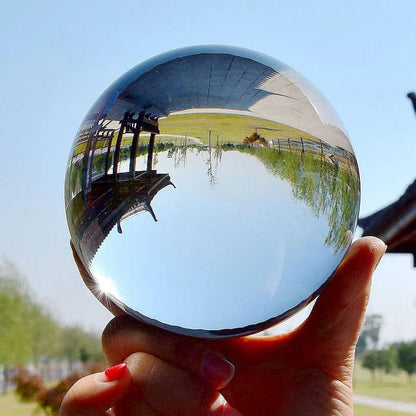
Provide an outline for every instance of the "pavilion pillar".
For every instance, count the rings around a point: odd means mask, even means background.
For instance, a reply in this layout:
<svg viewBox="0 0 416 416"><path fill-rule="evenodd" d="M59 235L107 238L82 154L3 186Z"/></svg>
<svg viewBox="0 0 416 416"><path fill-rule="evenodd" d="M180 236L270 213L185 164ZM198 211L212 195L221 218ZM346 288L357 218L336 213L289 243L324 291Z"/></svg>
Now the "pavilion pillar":
<svg viewBox="0 0 416 416"><path fill-rule="evenodd" d="M143 111L139 113L139 117L138 117L132 141L130 156L130 161L129 172L131 177L134 178L135 174L136 166L136 161L138 144L140 132L144 115L144 111Z"/></svg>
<svg viewBox="0 0 416 416"><path fill-rule="evenodd" d="M89 173L88 171L90 167L90 156L94 134L92 132L95 126L95 123L91 128L87 137L86 147L85 147L82 166L82 189L84 197L86 196L87 190L88 189L90 185L89 180Z"/></svg>
<svg viewBox="0 0 416 416"><path fill-rule="evenodd" d="M131 116L130 112L126 112L121 122L121 124L118 135L115 148L113 164L113 174L115 182L117 180L118 168L119 161L120 157L120 150L124 131L131 117Z"/></svg>
<svg viewBox="0 0 416 416"><path fill-rule="evenodd" d="M151 133L148 148L147 169L148 173L149 172L152 170L153 154L155 138L155 133Z"/></svg>
<svg viewBox="0 0 416 416"><path fill-rule="evenodd" d="M109 138L106 155L105 174L106 176L108 173L109 168L110 170L110 160L112 142L114 137L114 132L112 132Z"/></svg>

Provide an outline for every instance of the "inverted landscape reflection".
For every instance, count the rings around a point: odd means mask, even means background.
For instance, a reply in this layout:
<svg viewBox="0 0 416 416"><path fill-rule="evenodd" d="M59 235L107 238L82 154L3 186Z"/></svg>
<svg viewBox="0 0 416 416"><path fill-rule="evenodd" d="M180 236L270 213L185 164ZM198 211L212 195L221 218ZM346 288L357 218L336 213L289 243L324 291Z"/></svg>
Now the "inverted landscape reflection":
<svg viewBox="0 0 416 416"><path fill-rule="evenodd" d="M337 267L351 243L359 206L359 177L356 159L341 124L319 93L298 74L281 63L245 50L214 47L201 47L164 54L136 67L111 86L92 108L79 129L70 154L66 180L66 207L71 239L82 261L90 272L100 292L137 318L177 332L208 337L238 335L254 332L282 319L310 301L319 291Z"/></svg>

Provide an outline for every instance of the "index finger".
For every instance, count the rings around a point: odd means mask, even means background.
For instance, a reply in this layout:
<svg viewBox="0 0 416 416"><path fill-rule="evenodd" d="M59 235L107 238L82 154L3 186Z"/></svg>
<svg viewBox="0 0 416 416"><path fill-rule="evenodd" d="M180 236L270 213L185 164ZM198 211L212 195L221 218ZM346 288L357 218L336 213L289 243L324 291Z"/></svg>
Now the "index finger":
<svg viewBox="0 0 416 416"><path fill-rule="evenodd" d="M198 339L168 332L163 330L140 322L126 315L114 318L107 326L103 334L103 350L110 364L120 363L132 354L139 352L150 354L177 367L181 368L207 382L215 389L220 389L226 386L234 375L234 365L218 352L210 348L208 343Z"/></svg>

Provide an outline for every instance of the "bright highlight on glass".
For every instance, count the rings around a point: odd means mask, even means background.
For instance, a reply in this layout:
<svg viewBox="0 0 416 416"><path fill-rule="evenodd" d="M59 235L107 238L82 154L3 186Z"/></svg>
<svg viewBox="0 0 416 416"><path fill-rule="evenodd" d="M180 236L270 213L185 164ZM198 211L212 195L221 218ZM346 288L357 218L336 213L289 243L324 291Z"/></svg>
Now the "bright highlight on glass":
<svg viewBox="0 0 416 416"><path fill-rule="evenodd" d="M199 46L172 51L155 57L133 68L108 88L92 107L79 128L70 153L65 184L65 204L71 239L80 258L97 285L97 291L136 318L175 332L204 337L226 337L253 333L279 322L310 302L320 291L342 259L350 245L358 216L360 187L357 162L345 131L336 114L318 91L298 73L279 61L249 50L222 46Z"/></svg>

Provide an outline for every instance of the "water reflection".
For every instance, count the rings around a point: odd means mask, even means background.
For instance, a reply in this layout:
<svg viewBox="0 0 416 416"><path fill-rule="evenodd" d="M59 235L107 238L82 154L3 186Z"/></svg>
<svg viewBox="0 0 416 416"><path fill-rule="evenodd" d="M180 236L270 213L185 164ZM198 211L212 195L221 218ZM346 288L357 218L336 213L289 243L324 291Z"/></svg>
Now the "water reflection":
<svg viewBox="0 0 416 416"><path fill-rule="evenodd" d="M215 47L203 47L165 54L136 67L111 86L90 110L76 136L69 159L65 190L67 215L72 241L83 262L106 295L133 316L169 329L200 336L227 336L253 332L285 317L312 299L336 268L350 244L359 208L359 178L356 160L341 124L323 98L300 76L280 62L244 50Z"/></svg>

